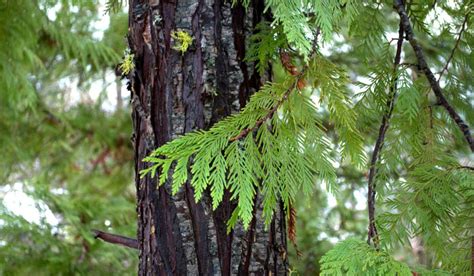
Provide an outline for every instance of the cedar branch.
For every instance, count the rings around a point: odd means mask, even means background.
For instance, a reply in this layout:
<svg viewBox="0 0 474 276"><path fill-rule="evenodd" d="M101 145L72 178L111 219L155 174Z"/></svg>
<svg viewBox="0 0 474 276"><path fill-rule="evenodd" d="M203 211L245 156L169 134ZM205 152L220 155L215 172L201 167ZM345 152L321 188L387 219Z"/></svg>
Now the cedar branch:
<svg viewBox="0 0 474 276"><path fill-rule="evenodd" d="M265 116L256 121L255 125L253 127L249 127L244 129L237 135L229 139L230 142L236 141L246 137L250 133L257 129L264 123L268 120L272 118L276 112L288 98L290 94L293 90L298 88L298 83L304 80L304 75L308 67L307 63L300 72L294 75L295 79L291 86L285 91L281 98L269 111ZM313 56L312 54L310 58Z"/></svg>
<svg viewBox="0 0 474 276"><path fill-rule="evenodd" d="M389 127L389 122L393 112L397 90L397 85L396 70L400 64L404 35L404 25L400 22L399 28L396 53L394 58L393 73L394 78L391 82L390 89L390 93L386 104L387 108L383 116L378 135L371 158L368 177L368 203L369 225L367 243L370 243L371 239L377 249L378 247L378 234L375 222L375 199L376 193L375 186L375 177L377 172L376 168L384 143L386 133Z"/></svg>
<svg viewBox="0 0 474 276"><path fill-rule="evenodd" d="M265 116L256 121L255 125L252 127L246 128L242 130L239 134L229 139L231 142L239 140L246 137L249 133L259 128L263 123L272 118L275 113L278 109L286 100L289 96L292 91L296 88L298 80L303 76L304 70L297 75L296 79L290 87L285 92L282 97L270 110Z"/></svg>
<svg viewBox="0 0 474 276"><path fill-rule="evenodd" d="M294 89L299 88L299 84L304 82L304 75L308 67L308 63L306 63L302 70L298 73L294 71L288 72L296 77L291 86L285 91L282 97L270 110L265 116L256 121L255 126L244 129L237 135L229 139L230 142L236 141L246 137L250 133L259 128L265 122L273 117L275 113L288 98L290 94ZM309 59L312 59L317 53L318 38L321 32L320 27L316 27L315 38L312 52L309 56Z"/></svg>
<svg viewBox="0 0 474 276"><path fill-rule="evenodd" d="M450 116L454 121L457 125L463 134L465 139L469 145L472 152L474 152L474 141L470 131L469 127L455 110L444 96L443 91L431 70L430 69L427 64L422 47L421 46L416 39L408 16L404 5L403 0L394 0L394 7L397 11L400 17L400 21L403 25L406 33L406 38L409 42L413 49L417 58L420 70L424 73L427 78L434 93L440 105L444 107Z"/></svg>
<svg viewBox="0 0 474 276"><path fill-rule="evenodd" d="M469 13L466 13L465 17L460 30L454 46L446 63L442 70L440 71L438 79L438 83L441 78L444 72L446 72L450 63L453 58L455 52L458 47L462 37L463 32L466 30L466 26L469 18Z"/></svg>

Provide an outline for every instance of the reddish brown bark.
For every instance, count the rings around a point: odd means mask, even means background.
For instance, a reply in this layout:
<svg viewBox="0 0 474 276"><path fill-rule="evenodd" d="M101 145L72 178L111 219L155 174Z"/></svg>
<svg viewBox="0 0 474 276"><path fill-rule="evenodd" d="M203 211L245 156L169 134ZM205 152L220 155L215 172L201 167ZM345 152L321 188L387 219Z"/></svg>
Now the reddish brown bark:
<svg viewBox="0 0 474 276"><path fill-rule="evenodd" d="M207 0L155 1L131 0L129 4L129 40L130 48L135 57L135 69L129 77L132 96L135 155L138 225L137 235L139 254L139 275L233 275L239 273L243 275L287 275L285 226L282 210L278 210L270 231L265 231L261 217L261 202L256 201L255 218L247 233L239 225L231 233L227 233L227 222L235 206L226 192L224 200L217 210L211 211L207 195L201 202L195 203L193 189L189 183L176 195L171 195L168 183L158 188L156 179L149 176L139 179L139 171L149 166L141 160L157 147L165 143L177 135L197 129L210 127L214 123L236 111L245 104L250 94L256 91L263 81L254 70L254 65L244 62L247 41L252 28L259 22L263 15L263 0L254 0L247 10L239 5L232 7L230 1L218 0L213 1ZM193 45L182 54L173 49L174 42L171 33L179 29L185 31L193 37Z"/></svg>

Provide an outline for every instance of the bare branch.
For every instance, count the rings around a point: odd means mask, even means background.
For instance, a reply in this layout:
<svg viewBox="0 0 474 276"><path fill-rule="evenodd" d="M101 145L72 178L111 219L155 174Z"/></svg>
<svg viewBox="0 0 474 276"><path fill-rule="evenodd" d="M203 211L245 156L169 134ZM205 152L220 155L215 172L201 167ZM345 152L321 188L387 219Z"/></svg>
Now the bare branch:
<svg viewBox="0 0 474 276"><path fill-rule="evenodd" d="M411 67L419 68L417 67L419 67L418 64L413 63L409 63L403 62L405 63L400 63L400 66Z"/></svg>
<svg viewBox="0 0 474 276"><path fill-rule="evenodd" d="M94 232L94 236L96 239L100 239L104 241L109 243L116 244L135 249L138 249L139 245L137 240L123 236L104 232L99 230L91 230Z"/></svg>

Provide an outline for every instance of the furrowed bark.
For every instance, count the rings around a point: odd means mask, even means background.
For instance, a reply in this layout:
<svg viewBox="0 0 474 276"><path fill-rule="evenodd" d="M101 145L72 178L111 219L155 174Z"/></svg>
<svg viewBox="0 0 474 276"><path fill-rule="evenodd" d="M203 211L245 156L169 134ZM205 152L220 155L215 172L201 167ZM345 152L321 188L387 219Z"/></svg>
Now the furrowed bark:
<svg viewBox="0 0 474 276"><path fill-rule="evenodd" d="M133 114L138 223L139 275L234 275L242 271L247 275L287 275L287 269L286 248L285 224L281 224L282 210L277 211L273 231L265 231L261 216L261 201L256 205L254 222L248 233L239 225L228 235L227 222L236 204L230 200L230 193L226 191L223 201L215 212L210 209L209 195L204 195L203 200L195 203L193 187L188 183L175 195L171 195L169 182L158 188L156 179L149 176L139 179L139 172L148 165L141 160L153 150L178 135L198 129L205 128L240 109L246 102L250 94L258 90L263 81L252 65L244 62L246 42L252 29L263 16L263 0L254 0L247 10L240 6L231 7L230 1L218 0L147 1L139 0L130 0L129 37L130 48L135 57L135 70L129 75ZM178 30L187 32L193 39L192 45L183 54L172 48L176 43L171 34ZM268 247L269 240L273 246Z"/></svg>
<svg viewBox="0 0 474 276"><path fill-rule="evenodd" d="M225 117L230 115L232 111L232 104L235 94L231 94L231 88L228 77L230 68L228 52L225 50L226 46L223 37L223 8L224 0L215 0L213 7L214 17L213 36L214 42L217 52L215 59L215 80L216 94L213 99L212 108L211 125L217 122ZM232 213L235 208L236 204L230 201L230 192L226 189L221 203L213 213L213 220L216 230L216 237L218 249L218 256L222 275L231 275L232 271L232 244L234 237L234 231L227 232L227 228L226 224Z"/></svg>
<svg viewBox="0 0 474 276"><path fill-rule="evenodd" d="M204 4L204 0L200 0L196 2L184 3L186 5L190 4L195 6L190 19L190 27L187 21L179 22L180 28L190 28L194 43L193 47L186 52L182 58L181 75L182 73L182 97L184 112L184 133L205 127L203 102L201 100L201 96L204 87L203 76L204 65L203 64L201 38L201 14ZM194 198L194 192L189 182L185 184L184 191L188 210L191 220L192 234L191 239L194 243L194 252L193 257L197 258L197 269L200 275L214 275L217 268L213 267L212 255L208 253L210 249L209 232L209 221L210 217L203 202L196 202ZM187 260L191 259L188 253ZM179 14L182 17L186 16Z"/></svg>
<svg viewBox="0 0 474 276"><path fill-rule="evenodd" d="M141 161L157 147L168 141L171 136L171 77L172 73L169 69L175 54L171 47L171 32L174 24L175 4L170 2L164 2L159 6L152 6L139 1L131 1L129 5L129 40L130 48L135 56L135 69L130 77L132 98L138 99L138 104L134 105L132 115L135 139L135 160L137 199L139 255L139 275L186 275L185 257L177 217L176 207L166 187L157 188L157 180L149 176L139 178L139 172L148 165ZM158 17L163 18L159 25L154 24Z"/></svg>

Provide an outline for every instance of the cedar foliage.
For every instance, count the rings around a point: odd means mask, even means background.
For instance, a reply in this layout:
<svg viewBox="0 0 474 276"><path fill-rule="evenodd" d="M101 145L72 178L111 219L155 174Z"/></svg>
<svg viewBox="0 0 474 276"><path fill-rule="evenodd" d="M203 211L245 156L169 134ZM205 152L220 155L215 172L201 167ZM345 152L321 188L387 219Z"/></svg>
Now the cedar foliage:
<svg viewBox="0 0 474 276"><path fill-rule="evenodd" d="M198 200L209 190L213 209L220 204L225 189L229 189L238 206L228 224L230 230L240 219L245 227L251 222L255 193L263 194L265 223L271 222L273 211L281 200L288 211L297 202L301 191L315 199L324 185L338 198L346 198L348 182L366 182L362 174L369 169L368 157L375 143L377 130L391 98L390 87L397 83L393 113L376 168L377 214L376 221L380 242L378 250L355 238L344 239L321 259L321 272L326 275L372 275L389 274L410 275L411 272L468 275L471 270L471 242L474 226L474 178L471 153L459 128L436 101L424 74L417 69L417 60L408 42L404 42L402 64L393 69L395 47L392 33L397 31L400 21L391 1L327 0L278 1L268 0L265 7L273 14L274 21L259 23L250 40L246 61L256 63L260 75L273 69L274 79L253 95L245 108L207 130L187 134L159 148L145 160L151 165L141 173L158 175L161 184L170 182L174 193L189 179ZM63 216L60 239L53 235L51 227L38 227L2 209L1 216L2 249L0 255L9 265L1 268L2 273L31 273L41 268L55 274L85 273L92 270L98 273L124 273L127 269L120 270L123 259L134 259L128 251L100 248L87 231L113 214L112 225L127 232L127 212L133 211L133 202L127 190L127 166L114 159L112 178L89 168L88 162L104 146L131 153L117 146L113 138L129 129L127 115L107 116L96 107L81 106L68 109L55 104L56 80L67 76L91 80L103 69L116 64L123 49L116 49L117 42L103 43L91 38L90 19L98 14L95 1L20 1L0 1L0 118L1 180L6 183L19 176L30 180L33 196ZM471 25L474 6L470 1L405 0L405 7L417 38L424 50L429 67L436 73L446 98L469 126L474 125L473 98L473 60L474 31ZM416 266L409 267L390 256L401 246L409 246L412 237L421 237L430 257L430 271ZM104 254L89 263L70 265L67 260L78 260L85 244ZM299 75L289 73L280 59L281 52L290 53ZM62 6L55 20L49 19L45 13L59 2ZM107 3L107 11L119 11L123 1L114 0ZM83 185L90 178L101 185L104 196L91 186ZM63 188L67 178L67 195L52 194L48 189ZM44 140L58 140L56 144L44 153ZM29 243L42 239L48 246L32 247ZM70 172L76 168L89 172L84 177ZM113 204L101 202L105 197L113 198ZM233 139L245 130L251 130L239 139ZM298 239L305 239L304 230L298 232ZM447 16L449 21L437 20L441 15ZM79 12L71 13L72 7L79 7ZM20 238L29 242L16 245ZM21 253L26 251L30 253L25 259ZM18 229L28 229L27 236Z"/></svg>
<svg viewBox="0 0 474 276"><path fill-rule="evenodd" d="M228 224L230 230L239 219L246 228L251 221L255 194L262 194L265 222L269 224L273 211L281 200L287 212L301 189L306 195L312 190L313 182L326 183L330 191L337 194L335 162L349 162L354 166L362 168L367 163L362 132L373 132L381 116L387 116L387 137L383 137L380 157L375 164L376 177L374 186L380 195L377 201L378 208L385 211L375 218L380 234L368 234L376 245L389 249L398 244L410 245L409 238L421 237L434 259L434 264L454 273L469 274L474 207L472 200L474 185L472 169L462 165L462 160L468 153L457 125L433 99L430 85L416 66L419 61L407 43L399 50L404 52L403 64L393 64L395 48L387 36L400 20L391 7L397 2L345 1L269 1L265 5L272 13L275 21L258 25L247 59L256 62L260 73L265 72L269 64L285 69L285 61L278 58L282 51L291 51L294 58L299 60L298 75L290 71L265 86L253 96L242 111L223 120L206 131L199 131L180 137L157 149L145 161L151 165L141 173L159 175L161 185L170 181L174 194L189 179L198 201L209 188L213 209L220 204L225 189L229 189L238 206ZM438 74L450 103L472 126L472 82L463 77L472 74L472 60L468 58L473 30L465 27L474 7L469 3L432 3L428 1L406 1L406 9L417 36L428 41L422 46L430 46L433 31L441 31L439 37L451 45L450 57L438 57L436 50L427 47L427 57L434 71L439 70ZM408 267L356 240L348 239L337 246L321 259L322 274L377 275L384 274L411 275ZM349 25L348 32L344 32L346 43L366 59L356 61L369 65L361 71L355 66L350 71L370 81L358 83L363 91L352 98L348 87L350 81L346 69L324 57L318 49ZM440 30L431 30L426 22L428 14L441 11L449 14L454 22L442 26ZM334 127L337 139L334 144L328 137L321 113L329 114L325 123ZM383 22L387 16L392 26L388 27ZM386 113L393 102L394 112ZM303 79L307 85L296 85Z"/></svg>
<svg viewBox="0 0 474 276"><path fill-rule="evenodd" d="M376 251L364 242L357 239L348 239L338 244L321 259L322 269L321 275L361 275L362 272L365 275L411 275L411 271L407 265L394 260L390 255L384 252L378 252Z"/></svg>
<svg viewBox="0 0 474 276"><path fill-rule="evenodd" d="M119 248L95 241L91 229L104 229L104 223L113 229L127 235L133 235L135 231L134 189L130 185L132 170L130 163L133 157L128 140L131 125L128 112L121 110L114 112L103 112L104 95L92 103L87 102L92 82L102 81L102 75L113 73L113 66L118 63L125 47L126 15L117 14L110 17L110 26L101 39L93 35L97 30L95 25L104 12L97 5L97 1L46 1L8 0L0 2L0 147L2 155L0 163L0 275L116 275L133 274L136 262L134 252L124 248ZM35 203L24 202L15 210L10 210L7 204L7 197L15 196L20 190ZM17 211L38 209L38 223L30 218L23 218ZM84 97L85 101L71 102L69 89L77 89L78 96ZM57 223L50 224L48 212L57 219Z"/></svg>

